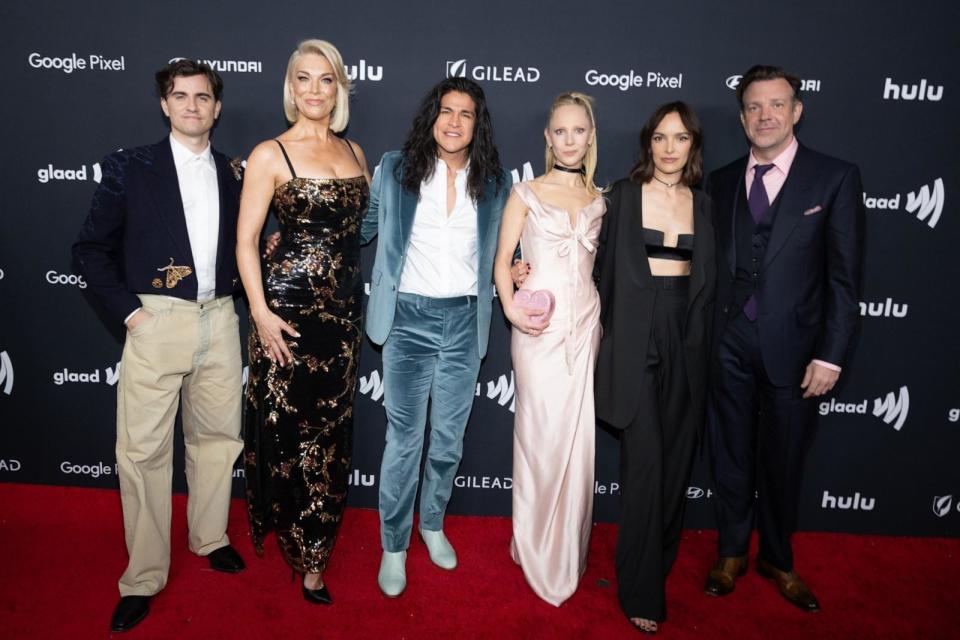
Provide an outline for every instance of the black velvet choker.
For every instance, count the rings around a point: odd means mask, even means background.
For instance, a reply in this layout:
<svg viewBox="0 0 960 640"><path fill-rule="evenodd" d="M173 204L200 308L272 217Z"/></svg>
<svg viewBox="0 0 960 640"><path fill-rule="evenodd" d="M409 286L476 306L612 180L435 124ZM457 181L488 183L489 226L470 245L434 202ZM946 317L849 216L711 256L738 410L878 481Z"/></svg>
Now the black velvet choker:
<svg viewBox="0 0 960 640"><path fill-rule="evenodd" d="M556 163L553 165L553 169L564 172L571 173L581 174L581 175L585 174L585 169L581 164L581 167L575 168L571 168L560 165Z"/></svg>

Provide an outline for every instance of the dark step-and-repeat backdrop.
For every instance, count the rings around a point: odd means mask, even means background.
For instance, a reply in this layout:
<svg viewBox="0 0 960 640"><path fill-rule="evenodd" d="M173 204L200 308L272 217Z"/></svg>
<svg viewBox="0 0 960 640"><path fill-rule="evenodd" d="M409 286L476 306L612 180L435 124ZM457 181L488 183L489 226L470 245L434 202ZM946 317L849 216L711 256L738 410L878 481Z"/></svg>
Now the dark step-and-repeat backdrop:
<svg viewBox="0 0 960 640"><path fill-rule="evenodd" d="M602 183L626 175L636 155L639 127L653 109L665 101L686 100L699 112L706 132L706 168L718 167L747 152L733 91L743 71L756 63L780 64L804 78L804 114L798 137L807 145L861 166L868 220L860 344L834 392L819 403L819 430L807 464L801 508L802 529L926 535L960 535L960 340L958 197L957 4L945 2L691 2L499 2L448 5L430 2L93 2L83 3L13 0L0 9L4 45L0 193L0 481L100 487L117 487L114 453L116 385L123 335L109 325L71 261L70 249L100 178L99 158L115 149L156 142L167 133L152 85L152 72L174 57L206 60L223 75L226 93L213 144L231 157L284 130L281 100L285 62L299 39L327 38L341 49L354 84L348 135L363 146L372 168L385 151L400 147L422 94L446 74L464 75L480 82L488 95L502 160L517 182L542 172L544 113L556 93L581 90L596 98ZM451 513L509 515L514 382L509 355L509 331L496 306L489 353L482 366ZM357 399L350 504L374 507L384 435L383 387L379 352L365 343ZM618 441L602 428L597 434L596 518L613 521L618 509ZM688 492L687 527L713 527L713 495L705 456L700 456ZM174 488L184 490L182 458L178 456ZM371 245L362 254L367 277L375 251ZM242 496L243 473L236 470L235 493Z"/></svg>

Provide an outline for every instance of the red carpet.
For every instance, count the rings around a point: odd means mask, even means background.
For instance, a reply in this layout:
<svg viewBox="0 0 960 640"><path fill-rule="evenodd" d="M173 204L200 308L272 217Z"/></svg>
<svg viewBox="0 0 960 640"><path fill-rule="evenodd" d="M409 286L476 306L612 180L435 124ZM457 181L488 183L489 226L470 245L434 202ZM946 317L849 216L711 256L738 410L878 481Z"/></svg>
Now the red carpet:
<svg viewBox="0 0 960 640"><path fill-rule="evenodd" d="M217 573L187 550L183 496L174 497L172 568L167 588L153 599L150 615L126 638L361 638L640 638L617 608L612 561L616 527L602 524L594 528L588 570L576 595L558 609L535 598L507 553L511 522L505 518L449 517L445 529L459 553L460 567L451 573L433 567L420 540L414 541L408 561L408 589L399 599L385 599L376 586L379 552L376 511L349 509L326 578L336 605L318 608L303 601L273 543L267 545L265 558L256 558L250 546L242 502L234 502L229 534L249 566L246 572L234 576ZM704 572L714 558L715 532L687 531L668 588L669 616L657 638L925 638L960 638L960 541L953 539L919 539L807 533L795 536L798 570L822 601L823 612L813 615L797 611L753 571L738 582L736 593L719 600L701 594ZM0 484L0 545L6 556L0 580L0 638L95 638L108 636L109 618L118 596L115 584L126 563L118 493L113 491L7 484Z"/></svg>

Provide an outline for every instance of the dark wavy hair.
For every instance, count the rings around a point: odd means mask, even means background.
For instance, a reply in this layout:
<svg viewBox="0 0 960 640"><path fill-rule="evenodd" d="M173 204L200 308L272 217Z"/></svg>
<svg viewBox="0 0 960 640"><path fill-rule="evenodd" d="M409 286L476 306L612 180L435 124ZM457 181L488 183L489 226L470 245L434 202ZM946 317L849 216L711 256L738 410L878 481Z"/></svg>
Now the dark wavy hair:
<svg viewBox="0 0 960 640"><path fill-rule="evenodd" d="M793 98L794 102L802 102L801 93L802 82L798 77L786 71L782 68L778 66L768 65L755 65L748 70L741 78L736 90L736 98L742 111L743 106L743 97L748 87L754 82L767 80L784 79L791 87L794 93Z"/></svg>
<svg viewBox="0 0 960 640"><path fill-rule="evenodd" d="M155 73L155 86L158 97L166 98L173 89L175 78L202 75L206 77L210 85L215 100L220 102L223 91L223 82L219 74L206 63L185 59L179 59L169 63Z"/></svg>
<svg viewBox="0 0 960 640"><path fill-rule="evenodd" d="M656 109L644 125L640 134L640 152L638 160L630 172L630 179L636 183L642 184L651 180L654 174L654 164L651 148L651 138L664 117L671 113L677 113L686 129L692 136L690 151L687 162L682 171L680 182L686 186L692 186L699 182L703 174L703 139L702 130L699 120L691 108L685 102L677 101L662 105Z"/></svg>
<svg viewBox="0 0 960 640"><path fill-rule="evenodd" d="M407 191L418 195L422 182L432 177L437 159L437 146L432 129L439 114L441 100L446 94L455 91L469 95L475 103L476 116L472 140L468 148L469 168L467 179L467 190L473 200L480 200L484 195L487 179L496 179L497 191L503 186L502 169L497 149L494 143L493 129L483 90L476 82L462 77L446 78L429 90L420 105L402 149L403 158L402 169L398 165L396 177Z"/></svg>

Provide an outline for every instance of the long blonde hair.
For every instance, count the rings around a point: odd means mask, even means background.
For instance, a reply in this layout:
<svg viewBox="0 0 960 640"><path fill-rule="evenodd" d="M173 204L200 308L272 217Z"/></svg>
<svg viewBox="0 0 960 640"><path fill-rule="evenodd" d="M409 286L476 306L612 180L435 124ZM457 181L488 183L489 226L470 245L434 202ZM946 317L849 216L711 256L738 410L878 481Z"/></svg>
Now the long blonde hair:
<svg viewBox="0 0 960 640"><path fill-rule="evenodd" d="M293 101L290 85L296 60L303 55L313 54L322 56L327 60L333 69L338 86L334 109L331 114L329 129L335 132L341 132L346 128L349 121L349 105L350 81L346 73L341 54L335 46L329 42L318 39L310 39L300 42L290 57L288 63L284 81L283 94L283 104L285 116L288 122L292 124L297 120L299 113Z"/></svg>
<svg viewBox="0 0 960 640"><path fill-rule="evenodd" d="M582 177L585 187L591 195L596 195L602 192L601 188L597 187L593 180L597 165L598 157L598 139L596 123L593 108L593 99L584 93L572 91L559 94L550 107L545 128L549 128L551 120L555 111L562 106L574 105L582 107L585 111L593 129L594 137L593 143L589 145L583 160L583 173ZM556 157L549 142L545 143L545 171L549 172L556 162Z"/></svg>

